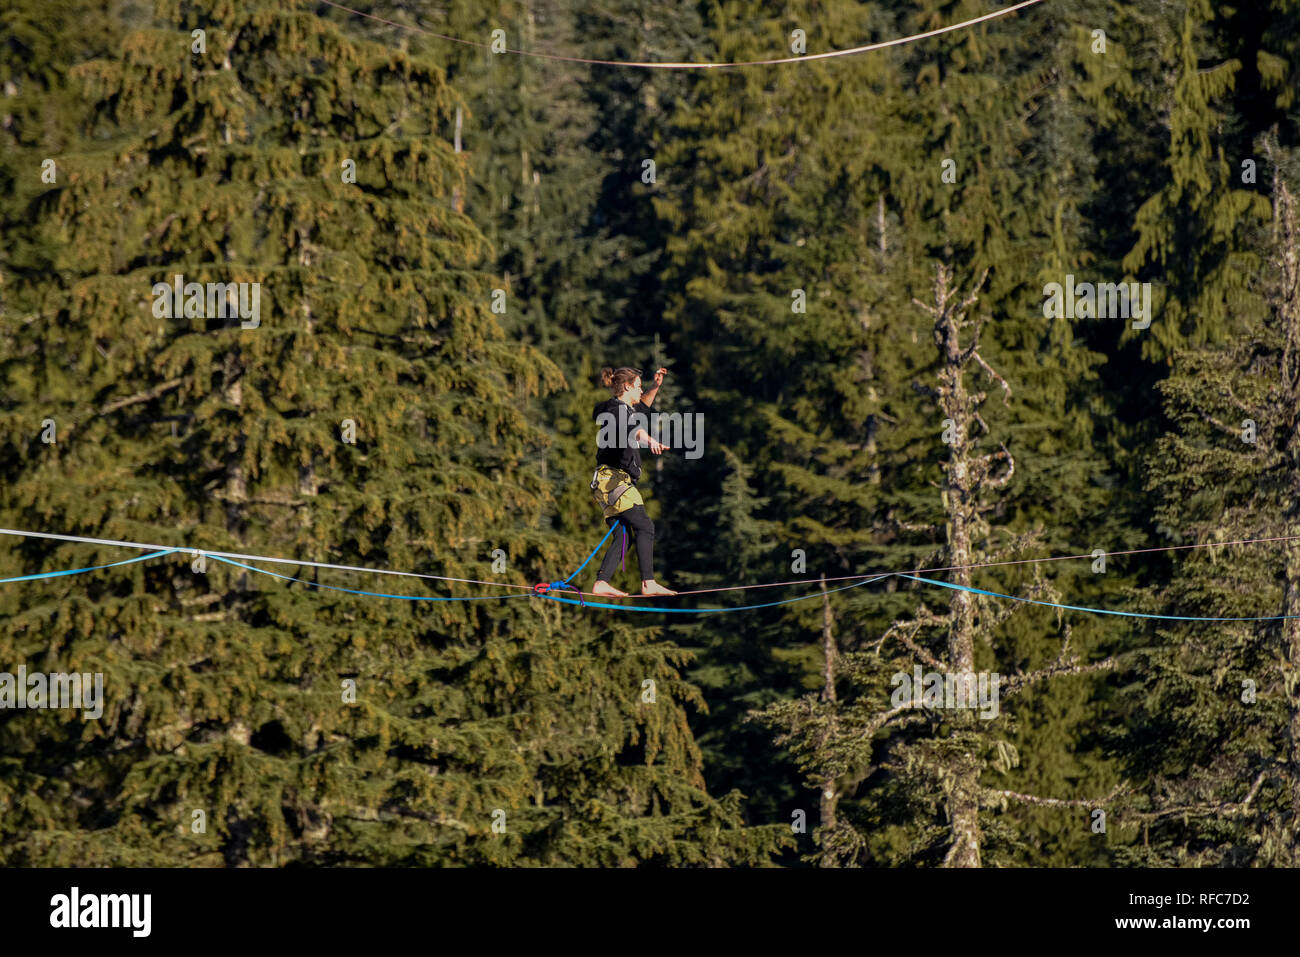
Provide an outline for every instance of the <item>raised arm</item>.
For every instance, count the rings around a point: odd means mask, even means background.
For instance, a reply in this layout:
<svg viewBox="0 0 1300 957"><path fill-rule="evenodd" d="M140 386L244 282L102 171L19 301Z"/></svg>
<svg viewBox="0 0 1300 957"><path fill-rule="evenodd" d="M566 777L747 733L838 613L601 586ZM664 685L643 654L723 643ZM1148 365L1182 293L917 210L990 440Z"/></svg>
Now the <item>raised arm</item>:
<svg viewBox="0 0 1300 957"><path fill-rule="evenodd" d="M664 368L659 368L654 375L654 386L648 389L643 389L641 401L645 406L650 407L653 403L667 370Z"/></svg>

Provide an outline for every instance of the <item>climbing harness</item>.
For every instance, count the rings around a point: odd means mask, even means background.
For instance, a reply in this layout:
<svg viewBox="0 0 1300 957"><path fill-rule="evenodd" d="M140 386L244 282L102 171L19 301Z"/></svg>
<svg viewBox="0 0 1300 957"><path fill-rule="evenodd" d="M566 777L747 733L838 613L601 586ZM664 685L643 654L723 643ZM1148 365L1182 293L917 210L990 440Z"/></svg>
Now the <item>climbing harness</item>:
<svg viewBox="0 0 1300 957"><path fill-rule="evenodd" d="M594 502L603 510L604 518L611 518L638 505L644 505L644 500L629 474L623 470L601 464L594 472L590 487Z"/></svg>

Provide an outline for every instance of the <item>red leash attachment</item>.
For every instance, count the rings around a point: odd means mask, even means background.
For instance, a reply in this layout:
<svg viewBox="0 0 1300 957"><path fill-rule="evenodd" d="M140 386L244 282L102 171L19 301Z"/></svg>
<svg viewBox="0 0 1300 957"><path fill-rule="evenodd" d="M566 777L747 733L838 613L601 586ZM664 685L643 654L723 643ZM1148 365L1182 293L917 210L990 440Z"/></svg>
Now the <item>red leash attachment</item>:
<svg viewBox="0 0 1300 957"><path fill-rule="evenodd" d="M583 592L575 585L562 581L557 581L552 583L540 582L533 586L533 590L536 595L542 596L546 596L549 591L554 590L563 590L567 589L577 592L581 605L585 608L585 602L583 599Z"/></svg>

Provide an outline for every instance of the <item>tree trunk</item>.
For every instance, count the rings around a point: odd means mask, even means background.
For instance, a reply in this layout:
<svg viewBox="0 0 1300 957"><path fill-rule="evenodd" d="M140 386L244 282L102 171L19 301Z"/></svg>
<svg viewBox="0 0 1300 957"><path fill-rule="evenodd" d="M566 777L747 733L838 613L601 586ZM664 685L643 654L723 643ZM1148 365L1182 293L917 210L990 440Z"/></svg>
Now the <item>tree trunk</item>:
<svg viewBox="0 0 1300 957"><path fill-rule="evenodd" d="M944 365L939 377L940 405L946 418L953 420L953 439L942 489L948 512L949 565L965 566L970 564L972 525L977 519L968 442L973 422L971 401L965 389L960 332L961 308L949 306L948 272L941 271L936 284L936 305L941 309L936 332L940 336ZM979 867L978 786L979 767L975 761L963 760L953 767L948 802L952 841L943 865L953 867ZM952 672L965 675L973 671L974 611L972 596L969 592L953 590L950 598L951 622L948 639L948 667ZM968 567L957 567L951 573L953 584L971 585L971 573ZM955 724L971 716L967 713L954 713Z"/></svg>
<svg viewBox="0 0 1300 957"><path fill-rule="evenodd" d="M821 579L821 588L823 595L823 621L824 683L822 700L833 705L837 701L834 683L836 649L832 629L833 619L823 572ZM825 832L835 827L837 803L840 793L834 778L828 778L823 782L820 792L819 817L821 827ZM833 863L823 847L823 852L820 862L820 867L833 867Z"/></svg>

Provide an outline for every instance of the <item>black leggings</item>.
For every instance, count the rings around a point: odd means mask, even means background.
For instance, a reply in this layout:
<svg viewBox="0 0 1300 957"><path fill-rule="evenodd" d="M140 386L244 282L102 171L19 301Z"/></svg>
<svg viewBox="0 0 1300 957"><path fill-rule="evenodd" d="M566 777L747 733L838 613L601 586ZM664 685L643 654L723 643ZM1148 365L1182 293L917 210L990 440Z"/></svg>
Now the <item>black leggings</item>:
<svg viewBox="0 0 1300 957"><path fill-rule="evenodd" d="M608 582L617 569L623 552L623 537L627 528L635 534L635 542L642 581L654 580L654 524L649 518L643 505L637 505L606 520L608 524L622 523L626 528L615 530L599 570L598 580Z"/></svg>

